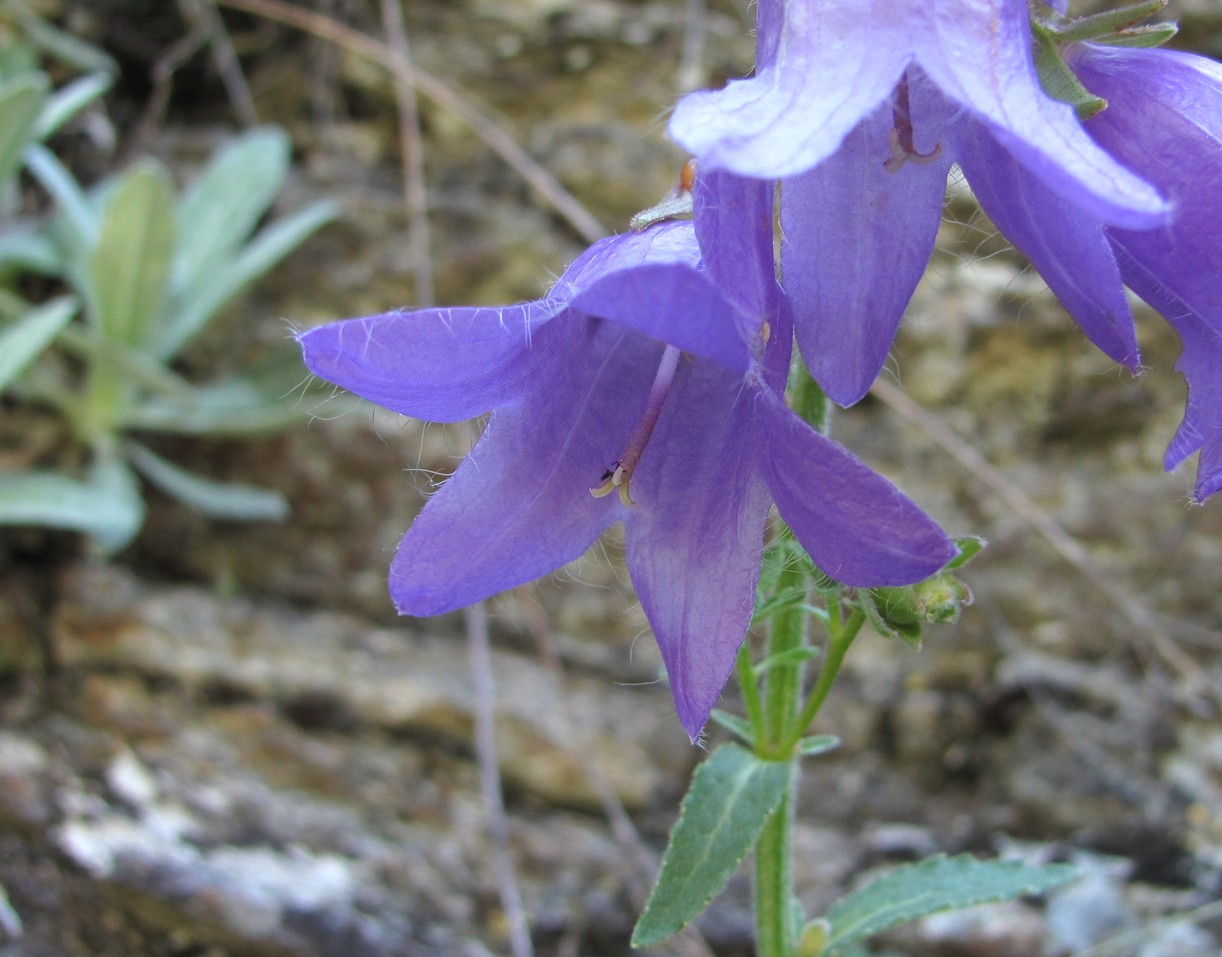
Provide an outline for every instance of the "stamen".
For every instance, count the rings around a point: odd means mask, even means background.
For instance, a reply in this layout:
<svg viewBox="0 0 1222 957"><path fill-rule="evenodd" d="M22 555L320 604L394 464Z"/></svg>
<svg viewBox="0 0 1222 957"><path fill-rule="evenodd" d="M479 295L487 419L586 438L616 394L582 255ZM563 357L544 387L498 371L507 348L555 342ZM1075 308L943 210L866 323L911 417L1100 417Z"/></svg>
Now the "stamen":
<svg viewBox="0 0 1222 957"><path fill-rule="evenodd" d="M606 497L613 491L618 491L621 502L629 506L634 504L630 496L630 483L632 476L656 425L675 373L682 353L677 347L667 345L662 355L656 375L650 389L643 416L620 459L612 463L602 475L602 483L589 491L594 498Z"/></svg>
<svg viewBox="0 0 1222 957"><path fill-rule="evenodd" d="M898 172L908 160L922 165L933 162L942 152L942 142L938 142L929 153L921 153L915 148L910 110L909 92L907 79L904 75L897 86L893 96L893 127L890 133L890 148L891 156L883 164L885 169L891 173Z"/></svg>

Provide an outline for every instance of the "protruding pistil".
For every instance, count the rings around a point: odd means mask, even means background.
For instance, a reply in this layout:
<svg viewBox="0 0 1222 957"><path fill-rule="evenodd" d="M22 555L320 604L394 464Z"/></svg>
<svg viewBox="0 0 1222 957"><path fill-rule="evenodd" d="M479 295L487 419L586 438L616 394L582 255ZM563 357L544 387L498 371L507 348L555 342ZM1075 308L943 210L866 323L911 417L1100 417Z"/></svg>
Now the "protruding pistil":
<svg viewBox="0 0 1222 957"><path fill-rule="evenodd" d="M638 424L625 451L618 460L612 463L603 474L601 484L590 489L590 494L596 498L606 497L613 491L618 491L621 502L629 506L634 504L630 496L630 484L632 476L656 425L675 373L682 353L677 347L667 345L662 355L648 398L642 418Z"/></svg>

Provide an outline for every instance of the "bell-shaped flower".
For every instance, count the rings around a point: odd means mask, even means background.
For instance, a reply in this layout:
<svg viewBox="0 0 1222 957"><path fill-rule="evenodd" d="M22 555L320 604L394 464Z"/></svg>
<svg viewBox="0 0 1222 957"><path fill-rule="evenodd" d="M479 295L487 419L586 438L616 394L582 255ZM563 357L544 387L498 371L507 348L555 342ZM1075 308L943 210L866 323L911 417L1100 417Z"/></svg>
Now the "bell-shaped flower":
<svg viewBox="0 0 1222 957"><path fill-rule="evenodd" d="M1106 223L1137 229L1161 225L1168 209L1157 191L1092 141L1070 107L1045 94L1034 66L1027 0L759 0L757 74L717 92L692 94L679 103L670 125L671 135L708 167L723 167L745 175L781 179L782 275L794 309L799 347L812 373L832 399L847 406L863 396L883 366L900 319L929 261L940 220L948 170L957 162L971 184L980 170L964 141L983 141L1042 181L1064 203ZM1131 326L1101 307L1087 333L1117 360L1135 367L1138 355Z"/></svg>
<svg viewBox="0 0 1222 957"><path fill-rule="evenodd" d="M954 555L954 546L929 518L887 481L797 418L782 401L792 342L791 320L773 273L772 190L766 183L709 175L697 183L697 222L665 222L598 242L576 260L543 299L514 306L406 310L331 324L301 334L306 363L317 374L397 413L448 423L492 413L473 451L427 503L404 538L391 564L390 592L401 613L439 615L527 582L579 557L613 522L624 522L628 571L661 649L680 721L694 740L730 673L752 616L768 511L773 501L817 564L830 576L855 587L910 583L932 575Z"/></svg>
<svg viewBox="0 0 1222 957"><path fill-rule="evenodd" d="M1169 471L1195 452L1200 452L1194 496L1199 502L1222 488L1222 246L1217 235L1222 216L1222 65L1199 56L1170 51L1076 44L1066 57L1085 87L1109 105L1084 124L1096 141L1161 190L1175 207L1167 226L1156 230L1130 230L1108 225L1082 211L1066 208L1049 186L1004 155L976 143L976 161L989 172L972 182L983 208L1039 271L1076 320L1087 329L1101 312L1128 316L1122 281L1162 314L1178 334L1183 348L1176 367L1187 380L1188 394L1185 416L1165 455L1164 464Z"/></svg>

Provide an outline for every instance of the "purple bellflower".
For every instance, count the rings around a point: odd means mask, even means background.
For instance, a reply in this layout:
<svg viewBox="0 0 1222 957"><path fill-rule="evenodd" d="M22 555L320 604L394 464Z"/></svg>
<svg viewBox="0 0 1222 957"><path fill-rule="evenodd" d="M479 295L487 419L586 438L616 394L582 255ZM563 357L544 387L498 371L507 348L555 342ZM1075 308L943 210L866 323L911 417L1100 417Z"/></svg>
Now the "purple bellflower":
<svg viewBox="0 0 1222 957"><path fill-rule="evenodd" d="M1084 123L1097 142L1162 191L1174 205L1174 212L1164 229L1132 230L1107 225L1077 208L1068 207L1047 185L1008 158L992 154L977 144L981 159L992 164L992 176L974 185L984 210L1036 267L1073 316L1086 329L1102 308L1132 325L1121 283L1126 284L1165 317L1181 339L1182 351L1176 366L1189 385L1185 416L1166 453L1163 465L1170 471L1194 452L1200 451L1194 497L1200 502L1222 488L1222 244L1217 235L1222 216L1222 65L1202 57L1172 51L1077 44L1070 47L1066 58L1086 88L1107 101L1108 107Z"/></svg>
<svg viewBox="0 0 1222 957"><path fill-rule="evenodd" d="M391 564L390 591L400 613L423 616L444 613L530 581L578 557L614 522L624 522L628 571L662 652L679 718L694 741L727 679L751 619L769 508L773 502L821 569L846 585L869 586L917 582L939 570L955 553L954 545L929 518L887 481L796 417L781 400L793 342L790 313L773 274L771 186L722 174L698 179L695 222L667 222L597 242L573 263L543 299L519 305L401 311L325 325L299 337L311 371L397 413L450 423L492 412L485 431L469 456L427 503L405 536Z"/></svg>
<svg viewBox="0 0 1222 957"><path fill-rule="evenodd" d="M1044 93L1034 64L1027 0L759 0L757 74L718 91L692 94L679 103L670 123L671 135L706 167L721 167L743 175L781 179L782 275L794 311L798 344L811 371L830 397L844 406L860 400L883 367L899 322L931 255L942 211L947 172L957 162L970 183L990 175L987 159L1003 154L1068 204L1105 223L1135 230L1163 224L1168 208L1157 191L1118 162L1086 134L1071 108ZM1137 352L1131 326L1102 306L1078 311L1086 333L1117 361L1136 367Z"/></svg>

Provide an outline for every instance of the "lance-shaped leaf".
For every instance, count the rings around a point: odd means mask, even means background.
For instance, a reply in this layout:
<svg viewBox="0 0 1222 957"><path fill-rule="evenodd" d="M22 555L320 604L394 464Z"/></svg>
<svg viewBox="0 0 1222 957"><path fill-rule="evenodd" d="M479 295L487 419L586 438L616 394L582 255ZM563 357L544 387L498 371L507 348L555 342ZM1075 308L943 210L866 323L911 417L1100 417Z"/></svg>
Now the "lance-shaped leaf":
<svg viewBox="0 0 1222 957"><path fill-rule="evenodd" d="M1078 872L1072 866L1059 864L1035 866L1016 861L981 861L966 854L950 858L939 855L914 864L902 866L840 899L829 911L826 918L831 928L824 953L828 957L845 954L849 945L896 925L939 912L1045 892L1074 878Z"/></svg>
<svg viewBox="0 0 1222 957"><path fill-rule="evenodd" d="M219 482L190 473L174 465L145 447L129 441L125 448L130 459L142 475L170 496L210 517L220 519L282 521L289 515L288 502L277 491L244 484Z"/></svg>
<svg viewBox="0 0 1222 957"><path fill-rule="evenodd" d="M4 181L16 170L26 146L34 137L34 129L48 93L48 81L44 75L35 74L9 80L0 89L0 182Z"/></svg>
<svg viewBox="0 0 1222 957"><path fill-rule="evenodd" d="M95 322L103 336L136 347L145 343L152 323L165 297L174 241L173 191L166 172L158 163L146 162L137 166L125 176L109 199L99 229L97 243L89 260L89 285Z"/></svg>
<svg viewBox="0 0 1222 957"><path fill-rule="evenodd" d="M76 311L78 304L74 297L60 297L28 313L0 333L0 391L12 382L37 355L43 351L70 320Z"/></svg>
<svg viewBox="0 0 1222 957"><path fill-rule="evenodd" d="M725 745L715 751L695 772L666 852L658 882L634 931L631 945L644 948L682 930L722 889L745 855L753 848L769 816L779 807L789 787L791 767L788 763L766 762L737 745Z"/></svg>

